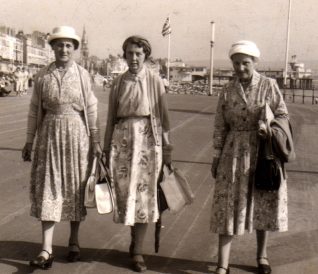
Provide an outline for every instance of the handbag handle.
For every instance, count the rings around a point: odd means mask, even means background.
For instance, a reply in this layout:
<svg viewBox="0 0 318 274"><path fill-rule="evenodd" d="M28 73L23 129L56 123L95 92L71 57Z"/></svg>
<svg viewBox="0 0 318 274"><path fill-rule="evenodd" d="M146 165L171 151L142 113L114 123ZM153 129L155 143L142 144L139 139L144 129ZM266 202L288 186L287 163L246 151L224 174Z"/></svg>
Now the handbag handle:
<svg viewBox="0 0 318 274"><path fill-rule="evenodd" d="M100 169L100 175L101 177L106 179L109 183L109 171L102 159L98 159L98 161Z"/></svg>
<svg viewBox="0 0 318 274"><path fill-rule="evenodd" d="M163 167L163 174L167 176L168 176L172 173L174 169L171 164L169 165L164 164Z"/></svg>
<svg viewBox="0 0 318 274"><path fill-rule="evenodd" d="M96 175L97 171L97 159L98 161L97 157L94 157L92 165L91 174L91 175L96 177L97 173Z"/></svg>

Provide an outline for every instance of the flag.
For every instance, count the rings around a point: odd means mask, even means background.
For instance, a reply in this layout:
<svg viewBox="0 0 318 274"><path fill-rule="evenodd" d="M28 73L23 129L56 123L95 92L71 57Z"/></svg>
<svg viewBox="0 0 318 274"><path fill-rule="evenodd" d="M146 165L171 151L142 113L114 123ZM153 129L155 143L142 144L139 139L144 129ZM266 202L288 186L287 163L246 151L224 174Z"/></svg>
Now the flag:
<svg viewBox="0 0 318 274"><path fill-rule="evenodd" d="M162 30L162 34L165 38L165 36L171 34L170 19L168 16L163 26Z"/></svg>

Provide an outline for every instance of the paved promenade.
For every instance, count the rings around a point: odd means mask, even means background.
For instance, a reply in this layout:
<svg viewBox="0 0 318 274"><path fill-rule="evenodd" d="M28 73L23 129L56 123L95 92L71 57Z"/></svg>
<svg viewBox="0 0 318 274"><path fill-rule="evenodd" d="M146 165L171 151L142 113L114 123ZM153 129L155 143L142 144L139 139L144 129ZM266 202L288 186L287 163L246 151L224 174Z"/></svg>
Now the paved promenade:
<svg viewBox="0 0 318 274"><path fill-rule="evenodd" d="M146 262L150 273L189 274L214 273L217 249L217 235L209 233L209 219L214 183L210 174L210 163L212 155L212 143L211 138L217 97L182 95L168 95L172 127L172 137L175 147L173 163L187 175L196 197L195 202L176 215L166 212L163 217L163 226L161 238L161 246L158 254L154 253L154 231L153 226L149 229L145 244ZM289 194L289 231L284 233L272 233L269 240L268 253L274 274L318 274L318 140L318 107L310 105L288 104L295 133L297 160L287 165ZM0 274L43 273L28 267L28 261L36 256L41 247L41 223L29 216L29 196L28 188L31 164L21 160L21 149L25 143L26 119L31 90L28 95L21 97L8 96L0 99L0 267ZM132 273L127 251L129 244L129 228L122 225L114 224L111 215L98 215L94 209L89 209L87 218L81 227L80 242L83 261L71 264L66 261L69 227L68 223L57 223L54 238L54 254L56 258L52 269L45 273L73 274L111 274ZM256 249L255 232L235 239L232 246L231 261L231 273L256 273ZM99 111L102 129L104 133L108 100L108 93L97 89L96 94L99 99Z"/></svg>

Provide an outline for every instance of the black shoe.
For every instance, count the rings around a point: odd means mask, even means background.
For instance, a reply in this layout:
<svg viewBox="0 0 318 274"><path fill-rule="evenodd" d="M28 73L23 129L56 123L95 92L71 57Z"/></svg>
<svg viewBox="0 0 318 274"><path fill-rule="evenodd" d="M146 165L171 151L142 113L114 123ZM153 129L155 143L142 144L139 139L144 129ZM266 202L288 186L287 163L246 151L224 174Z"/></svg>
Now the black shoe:
<svg viewBox="0 0 318 274"><path fill-rule="evenodd" d="M226 274L230 274L230 268L229 267L227 268L219 266L217 266L215 273L218 273L217 271L219 270L217 269L222 269L226 271Z"/></svg>
<svg viewBox="0 0 318 274"><path fill-rule="evenodd" d="M259 257L258 259L257 257L258 265L258 274L270 274L272 272L271 268L269 264L262 264L258 262L262 259L264 259L268 261L268 258L264 257Z"/></svg>
<svg viewBox="0 0 318 274"><path fill-rule="evenodd" d="M144 261L143 262L143 258L142 260L138 260L138 258L136 261L135 257L134 257L132 263L132 269L136 272L145 272L147 269L147 267ZM135 256L137 255L133 255Z"/></svg>
<svg viewBox="0 0 318 274"><path fill-rule="evenodd" d="M54 256L47 251L45 250L41 250L45 252L50 256L46 259L45 257L41 255L39 256L35 259L29 262L29 265L33 267L37 267L45 270L51 268L54 260Z"/></svg>
<svg viewBox="0 0 318 274"><path fill-rule="evenodd" d="M75 244L69 244L69 248L73 246L76 247L77 247L78 251L76 251L70 250L67 256L67 261L70 262L75 262L79 261L81 257L80 256L80 248L78 244L74 243Z"/></svg>

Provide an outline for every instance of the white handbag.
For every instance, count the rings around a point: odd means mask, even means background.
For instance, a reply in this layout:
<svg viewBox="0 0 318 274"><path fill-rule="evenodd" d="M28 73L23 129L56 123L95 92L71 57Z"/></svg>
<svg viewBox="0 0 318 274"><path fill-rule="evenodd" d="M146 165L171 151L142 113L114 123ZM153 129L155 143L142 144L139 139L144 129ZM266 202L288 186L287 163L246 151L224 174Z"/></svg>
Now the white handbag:
<svg viewBox="0 0 318 274"><path fill-rule="evenodd" d="M95 194L95 186L98 179L97 176L97 158L95 157L93 161L92 167L91 174L88 179L87 182L85 189L84 203L85 207L90 208L94 208L96 207Z"/></svg>
<svg viewBox="0 0 318 274"><path fill-rule="evenodd" d="M100 174L98 183L95 186L95 194L96 206L99 214L104 214L111 213L114 209L114 199L111 187L111 183L108 169L106 167L102 161L101 159L99 160Z"/></svg>
<svg viewBox="0 0 318 274"><path fill-rule="evenodd" d="M168 205L170 212L176 213L181 210L184 206L192 203L194 199L194 195L187 180L183 174L176 168L169 169L168 167L164 165L163 170L163 179L160 185L162 189Z"/></svg>
<svg viewBox="0 0 318 274"><path fill-rule="evenodd" d="M99 214L104 214L111 213L114 208L114 201L109 178L109 173L103 162L95 157L93 162L91 175L88 179L87 184L85 190L85 196L84 203L86 207L91 208L96 207Z"/></svg>

